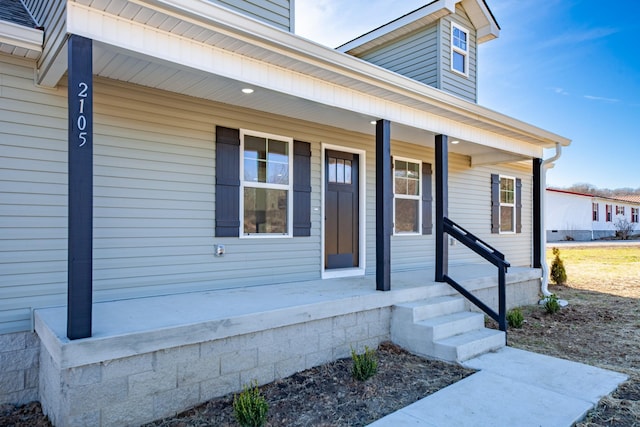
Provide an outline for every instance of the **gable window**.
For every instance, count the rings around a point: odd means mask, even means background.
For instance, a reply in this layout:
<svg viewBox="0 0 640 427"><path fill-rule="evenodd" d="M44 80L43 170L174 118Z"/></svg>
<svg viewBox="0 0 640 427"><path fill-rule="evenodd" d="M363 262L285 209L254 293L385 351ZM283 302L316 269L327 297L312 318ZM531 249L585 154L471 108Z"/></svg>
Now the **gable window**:
<svg viewBox="0 0 640 427"><path fill-rule="evenodd" d="M397 234L419 234L421 230L421 163L416 161L396 158L394 161L394 232Z"/></svg>
<svg viewBox="0 0 640 427"><path fill-rule="evenodd" d="M521 233L522 229L522 183L521 179L497 174L491 174L491 233Z"/></svg>
<svg viewBox="0 0 640 427"><path fill-rule="evenodd" d="M592 203L592 220L595 221L599 221L599 207L598 203Z"/></svg>
<svg viewBox="0 0 640 427"><path fill-rule="evenodd" d="M607 203L606 208L606 222L611 222L612 220L612 205L608 205Z"/></svg>
<svg viewBox="0 0 640 427"><path fill-rule="evenodd" d="M240 164L241 172L242 234L246 236L257 235L289 235L291 231L291 218L292 190L291 185L292 167L291 156L293 139L241 130L241 159Z"/></svg>
<svg viewBox="0 0 640 427"><path fill-rule="evenodd" d="M620 206L616 205L616 215L625 215L625 208L624 206Z"/></svg>
<svg viewBox="0 0 640 427"><path fill-rule="evenodd" d="M468 75L469 38L469 31L457 25L452 23L451 32L451 69L466 76Z"/></svg>
<svg viewBox="0 0 640 427"><path fill-rule="evenodd" d="M631 222L634 223L638 223L639 221L639 214L640 208L631 208Z"/></svg>

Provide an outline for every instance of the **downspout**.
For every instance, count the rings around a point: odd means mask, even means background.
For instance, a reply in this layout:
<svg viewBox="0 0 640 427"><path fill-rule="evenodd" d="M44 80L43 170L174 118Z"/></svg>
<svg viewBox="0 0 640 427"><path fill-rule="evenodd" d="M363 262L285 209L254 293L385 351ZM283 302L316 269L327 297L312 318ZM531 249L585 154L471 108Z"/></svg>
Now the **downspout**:
<svg viewBox="0 0 640 427"><path fill-rule="evenodd" d="M541 223L540 242L540 257L542 270L541 285L541 291L544 298L548 297L552 294L548 289L548 270L546 260L546 251L547 235L545 223L545 210L546 188L546 171L554 166L554 162L559 159L562 153L562 149L561 144L556 142L555 147L555 155L542 161L541 165L540 182L541 180L540 191L540 219Z"/></svg>

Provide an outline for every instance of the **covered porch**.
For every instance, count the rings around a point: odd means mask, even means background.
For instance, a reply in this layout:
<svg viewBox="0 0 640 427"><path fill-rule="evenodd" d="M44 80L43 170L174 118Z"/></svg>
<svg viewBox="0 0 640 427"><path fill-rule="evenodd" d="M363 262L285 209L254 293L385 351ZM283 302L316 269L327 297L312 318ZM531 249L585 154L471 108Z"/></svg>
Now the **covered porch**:
<svg viewBox="0 0 640 427"><path fill-rule="evenodd" d="M68 71L69 131L69 224L68 337L83 338L92 336L92 291L99 291L92 273L94 267L93 180L95 176L91 167L93 144L93 87L117 81L118 90L124 90L129 85L142 86L167 93L196 98L298 121L315 130L324 127L370 137L372 147L367 147L370 164L363 168L359 206L360 224L359 240L354 238L361 250L355 273L363 275L377 274L374 289L389 291L391 285L393 218L392 208L392 140L435 152L435 232L433 236L435 256L424 261L424 265L438 264L444 271L449 243L441 224L448 215L448 154L456 154L460 166L467 168L522 162L538 173L537 163L544 147L552 146L556 136L422 84L246 18L213 4L181 7L178 11L155 3L135 6L136 12L128 10L126 18L91 6L69 3L66 12L68 38L51 63L38 77L41 84L55 86ZM314 244L324 253L327 216L321 199L304 218ZM525 249L518 264L539 267L538 250L530 257ZM323 178L304 186L314 195L323 190L325 180L323 168L318 175ZM323 164L325 147L333 147L322 139L313 143L322 150L322 159L312 165ZM166 29L159 23L184 17L180 25ZM321 265L314 271L305 271L307 278L312 273L327 277L325 267ZM534 236L524 245L535 246L537 221L533 221ZM436 267L432 277L443 280ZM375 199L375 214L367 213ZM367 150L358 149L364 159ZM488 212L483 204L475 207ZM215 221L221 221L217 211Z"/></svg>

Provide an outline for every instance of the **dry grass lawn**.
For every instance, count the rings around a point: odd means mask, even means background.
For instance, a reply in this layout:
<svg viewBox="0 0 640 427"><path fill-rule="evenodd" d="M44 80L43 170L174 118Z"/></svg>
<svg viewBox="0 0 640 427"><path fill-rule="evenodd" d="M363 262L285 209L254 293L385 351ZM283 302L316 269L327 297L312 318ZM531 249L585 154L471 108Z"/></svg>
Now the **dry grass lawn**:
<svg viewBox="0 0 640 427"><path fill-rule="evenodd" d="M567 274L567 284L563 286L550 286L550 290L570 304L555 315L548 315L541 306L522 307L526 322L522 329L512 329L509 333L509 345L520 348L580 362L628 374L631 378L610 396L603 399L595 410L591 411L583 421L577 425L581 427L608 426L640 426L640 302L640 246L613 246L604 247L585 246L573 247L558 246ZM548 265L552 262L551 250L549 250Z"/></svg>

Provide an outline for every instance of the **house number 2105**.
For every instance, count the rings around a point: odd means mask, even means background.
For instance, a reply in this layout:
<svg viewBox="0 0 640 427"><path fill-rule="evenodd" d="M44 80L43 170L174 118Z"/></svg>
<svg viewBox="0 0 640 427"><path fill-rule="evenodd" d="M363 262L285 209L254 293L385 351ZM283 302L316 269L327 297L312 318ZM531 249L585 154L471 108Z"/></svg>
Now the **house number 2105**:
<svg viewBox="0 0 640 427"><path fill-rule="evenodd" d="M79 132L78 137L80 142L79 147L83 147L87 141L87 133L85 130L87 126L87 119L84 112L85 100L88 95L88 85L84 82L80 82L78 86L80 89L78 93L79 106L77 122L77 127Z"/></svg>

